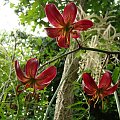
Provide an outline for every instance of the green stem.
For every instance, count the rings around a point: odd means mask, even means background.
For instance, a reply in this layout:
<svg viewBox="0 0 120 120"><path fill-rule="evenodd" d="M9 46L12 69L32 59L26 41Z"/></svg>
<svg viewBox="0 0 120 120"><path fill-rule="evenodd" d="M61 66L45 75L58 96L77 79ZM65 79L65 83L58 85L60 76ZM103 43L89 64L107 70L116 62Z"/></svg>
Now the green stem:
<svg viewBox="0 0 120 120"><path fill-rule="evenodd" d="M57 94L64 80L64 78L60 83L52 98L51 101L50 101L48 106L46 110L45 116L44 116L43 120L47 120L47 116L49 112L49 110Z"/></svg>
<svg viewBox="0 0 120 120"><path fill-rule="evenodd" d="M120 104L118 96L116 91L115 90L114 95L116 102L118 112L119 116L120 119Z"/></svg>

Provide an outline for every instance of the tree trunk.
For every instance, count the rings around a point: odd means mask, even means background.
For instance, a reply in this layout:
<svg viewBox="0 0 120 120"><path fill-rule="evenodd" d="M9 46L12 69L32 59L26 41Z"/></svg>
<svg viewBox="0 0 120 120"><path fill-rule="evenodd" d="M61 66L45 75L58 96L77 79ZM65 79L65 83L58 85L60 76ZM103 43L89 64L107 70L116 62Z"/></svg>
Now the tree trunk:
<svg viewBox="0 0 120 120"><path fill-rule="evenodd" d="M54 120L71 120L72 118L72 110L70 108L66 108L70 105L73 104L74 100L74 95L72 89L73 91L73 82L77 79L78 63L78 59L73 57L75 55L71 54L69 55L68 55L65 62L64 69L61 81L63 81L62 85L61 86L57 95L56 105L55 110Z"/></svg>
<svg viewBox="0 0 120 120"><path fill-rule="evenodd" d="M73 91L73 83L77 78L78 77L77 73L79 65L79 61L76 57L75 59L75 53L73 53L71 54L66 57L66 61L65 62L63 74L61 80L60 85L62 81L63 82L61 86L57 95L57 97L55 109L54 120L72 120L72 111L69 107L68 109L68 106L74 103L74 95L72 89ZM82 7L83 9L86 1L86 0L80 0L80 4ZM76 46L75 44L74 46Z"/></svg>

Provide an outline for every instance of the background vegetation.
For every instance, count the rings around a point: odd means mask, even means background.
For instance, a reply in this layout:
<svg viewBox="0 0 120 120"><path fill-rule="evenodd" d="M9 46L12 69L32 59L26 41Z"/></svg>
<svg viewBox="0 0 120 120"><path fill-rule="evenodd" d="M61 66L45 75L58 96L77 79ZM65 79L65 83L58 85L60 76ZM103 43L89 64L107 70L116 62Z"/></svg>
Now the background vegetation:
<svg viewBox="0 0 120 120"><path fill-rule="evenodd" d="M26 62L29 58L35 57L39 59L40 66L60 55L68 51L68 49L62 49L58 47L55 40L48 37L41 37L32 35L20 30L16 30L9 33L4 32L0 34L0 89L0 120L43 120L44 115L49 102L54 94L60 82L64 66L65 57L60 58L55 61L50 63L43 67L43 69L51 65L55 65L57 68L57 76L47 88L41 91L37 91L39 95L38 99L33 99L30 95L33 90L29 88L17 97L16 92L16 87L19 83L15 74L14 66L14 62L16 59L20 61L21 67L22 65L23 69ZM89 98L89 96L85 95L82 89L81 84L81 76L84 71L90 72L97 80L100 76L100 75L104 70L108 70L112 72L113 83L115 84L120 77L120 55L111 55L107 56L107 54L90 51L81 51L81 50L76 53L76 57L79 58L79 64L78 79L74 81L73 85L74 97L74 104L67 107L73 110L73 120L108 120L119 120L119 117L114 96L114 95L109 96L105 98L104 105L104 110L101 110L101 100L96 106L94 109L93 106L89 106L87 101ZM84 7L82 12L80 5L80 0L74 0L74 2L78 7L78 18L82 17L85 18L92 19L94 22L94 27L86 32L81 32L81 37L79 40L83 46L88 47L93 47L104 50L113 51L120 51L120 0L116 4L114 0L83 0ZM58 8L62 12L66 4L71 1L65 0L35 0L37 1L29 0L21 0L17 6L10 2L10 6L14 9L17 15L18 15L23 26L30 25L33 31L41 29L43 27L49 26L49 23L45 19L45 15L44 8L47 3L54 3ZM54 99L49 111L48 120L53 120L54 113L56 100ZM120 100L120 88L117 91Z"/></svg>

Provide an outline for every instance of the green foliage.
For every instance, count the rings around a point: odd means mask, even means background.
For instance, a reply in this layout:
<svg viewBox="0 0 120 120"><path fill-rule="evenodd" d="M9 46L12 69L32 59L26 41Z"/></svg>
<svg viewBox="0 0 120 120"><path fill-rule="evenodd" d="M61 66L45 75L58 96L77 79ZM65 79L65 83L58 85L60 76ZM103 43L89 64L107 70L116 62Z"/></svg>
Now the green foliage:
<svg viewBox="0 0 120 120"><path fill-rule="evenodd" d="M45 12L44 9L47 2L54 2L54 0L48 0L50 1L46 0L35 0L37 1L29 0L20 0L19 4L17 6L12 3L10 3L10 6L15 9L15 11L19 16L22 24L25 24L23 25L27 24L31 25L31 22L35 23L32 25L33 30L35 30L36 26L42 27L42 25L47 26L48 26L48 23L44 21L45 16Z"/></svg>
<svg viewBox="0 0 120 120"><path fill-rule="evenodd" d="M115 67L114 71L113 69L113 74L112 78L114 82L117 82L119 78L120 74L120 65L119 67Z"/></svg>
<svg viewBox="0 0 120 120"><path fill-rule="evenodd" d="M120 16L120 12L119 14L120 8L120 1L118 0L117 4L116 5L115 0L97 0L99 1L95 0L97 1L93 0L88 0L85 5L86 11L87 12L91 14L95 13L96 14L100 16L100 15L103 16L107 15L114 16L114 17L110 19L112 21L112 25L115 27L117 32L120 32L120 26L119 28L120 24L120 18L119 20Z"/></svg>
<svg viewBox="0 0 120 120"><path fill-rule="evenodd" d="M28 89L24 92L17 96L16 91L16 86L21 83L17 80L14 69L14 60L19 60L21 67L24 68L24 64L25 66L27 60L32 57L37 57L39 60L40 64L43 64L51 59L56 55L54 54L60 54L64 52L64 50L59 49L59 48L56 44L55 40L52 40L48 38L42 38L34 36L29 34L29 35L24 32L18 31L14 32L9 33L11 34L6 33L2 33L1 35L0 44L1 49L0 50L0 78L1 76L0 85L0 107L0 119L38 119L42 120L44 116L44 113L46 109L49 100L50 100L54 93L58 85L55 85L55 81L59 83L61 76L62 72L59 73L58 72L58 76L54 82L44 90L42 91L37 91L38 99L33 99L35 98L30 95L33 91L33 89ZM60 67L61 71L62 71L63 61L59 60L52 63L52 65L56 65ZM44 69L45 67L41 68ZM60 65L58 64L61 63Z"/></svg>
<svg viewBox="0 0 120 120"><path fill-rule="evenodd" d="M21 67L24 68L26 62L29 58L34 57L38 58L41 66L47 62L66 52L66 50L58 47L55 39L51 39L48 37L43 38L31 35L19 30L9 33L1 33L0 36L0 90L0 120L11 119L17 119L21 120L25 119L32 120L43 120L44 114L46 110L48 104L56 90L60 81L62 75L64 64L65 58L60 58L42 67L39 71L40 72L50 65L55 65L57 68L57 76L47 88L41 91L37 91L36 97L32 96L33 89L28 89L18 96L16 93L16 86L21 83L17 79L15 73L14 66L14 62L17 58L20 62ZM88 104L91 97L85 95L81 86L82 81L81 76L84 71L91 73L98 78L95 80L98 80L103 71L101 70L108 70L112 72L112 77L114 85L120 77L120 56L110 55L107 60L102 53L96 53L84 51L78 51L75 57L80 58L80 67L78 72L79 78L73 83L74 99L74 104L67 106L67 108L73 110L73 120L88 120L108 119L107 115L111 115L110 116L109 120L115 119L118 120L118 116L115 101L113 95L106 97L104 106L105 110L101 111L101 101L96 104L96 108L94 108L92 104ZM114 51L120 50L120 37L118 32L120 32L120 12L120 3L115 4L114 0L97 0L99 1L91 0L87 0L84 10L89 14L91 19L93 19L94 23L94 27L90 30L81 33L81 37L78 41L83 45L87 47L95 42L91 40L96 40L98 44L94 47L105 50ZM35 0L37 1L29 0L20 0L17 6L10 2L10 7L14 8L16 12L19 16L21 23L25 25L27 24L31 25L34 31L37 26L42 27L49 26L49 23L44 20L45 16L44 8L47 3L54 3L62 13L64 7L69 1L53 0ZM48 120L53 120L53 118L55 107L55 100L54 100L50 109ZM78 7L81 1L74 1ZM120 94L120 88L116 91ZM97 17L90 14L97 14ZM87 60L91 58L91 62ZM96 35L97 39L94 39ZM96 60L96 56L99 57ZM108 25L113 24L110 26Z"/></svg>

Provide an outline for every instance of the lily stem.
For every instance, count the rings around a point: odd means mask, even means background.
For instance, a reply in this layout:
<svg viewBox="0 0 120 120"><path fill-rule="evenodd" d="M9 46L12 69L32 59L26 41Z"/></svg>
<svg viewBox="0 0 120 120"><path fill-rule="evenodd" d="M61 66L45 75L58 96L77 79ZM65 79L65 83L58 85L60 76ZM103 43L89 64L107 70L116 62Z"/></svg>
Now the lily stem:
<svg viewBox="0 0 120 120"><path fill-rule="evenodd" d="M120 104L118 96L116 91L115 90L114 95L116 102L118 112L119 116L120 119Z"/></svg>
<svg viewBox="0 0 120 120"><path fill-rule="evenodd" d="M77 43L79 48L81 48L81 46L78 40L77 39L76 37L75 39Z"/></svg>
<svg viewBox="0 0 120 120"><path fill-rule="evenodd" d="M39 69L42 68L48 64L49 64L57 60L58 59L62 58L68 55L69 54L76 52L80 50L85 50L98 52L108 54L106 55L115 54L119 54L120 56L120 51L112 51L114 52L110 51L104 50L93 48L89 48L80 46L80 47L77 48L71 51L66 53L54 58L54 59L51 60L45 63L41 66L40 67Z"/></svg>

